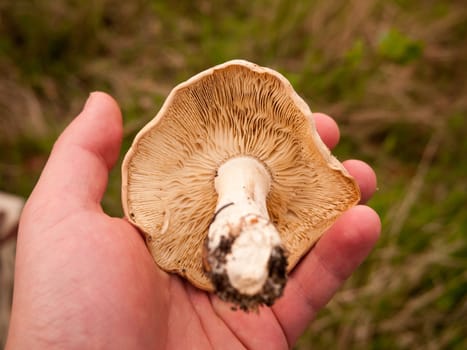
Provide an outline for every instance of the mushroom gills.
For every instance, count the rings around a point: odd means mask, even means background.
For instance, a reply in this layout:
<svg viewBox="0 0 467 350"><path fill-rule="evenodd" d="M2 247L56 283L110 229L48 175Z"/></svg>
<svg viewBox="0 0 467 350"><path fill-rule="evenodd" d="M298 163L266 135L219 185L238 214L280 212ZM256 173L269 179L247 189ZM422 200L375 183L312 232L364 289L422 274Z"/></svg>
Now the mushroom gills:
<svg viewBox="0 0 467 350"><path fill-rule="evenodd" d="M263 164L254 158L247 156L241 156L230 159L219 167L215 181L215 186L218 196L218 200L214 217L209 229L204 253L205 259L205 269L213 284L216 292L221 299L232 302L240 308L246 310L254 309L263 304L272 305L277 298L281 296L286 283L287 257L277 230L270 220L266 205L266 200L271 184L271 176Z"/></svg>

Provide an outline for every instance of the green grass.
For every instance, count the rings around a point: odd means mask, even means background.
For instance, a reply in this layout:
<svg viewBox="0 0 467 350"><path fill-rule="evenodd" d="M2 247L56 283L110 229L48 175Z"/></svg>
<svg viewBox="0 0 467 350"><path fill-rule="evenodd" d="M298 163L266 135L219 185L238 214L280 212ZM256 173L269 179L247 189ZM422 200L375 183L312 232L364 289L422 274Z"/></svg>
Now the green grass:
<svg viewBox="0 0 467 350"><path fill-rule="evenodd" d="M60 1L3 2L0 7L0 145L4 151L0 153L0 190L27 196L33 187L57 135L78 111L90 91L105 90L115 96L121 105L125 121L125 136L122 153L128 148L135 133L154 116L172 87L199 71L232 58L243 58L277 69L285 75L314 110L332 114L341 126L342 140L335 152L341 159L362 158L375 168L379 179L379 190L369 204L381 214L383 225L382 236L375 250L299 341L296 349L460 349L467 348L467 285L466 200L467 108L465 74L467 63L467 11L462 1L304 1L183 1L176 2L140 0L122 3L115 0ZM120 176L118 166L112 173L103 205L110 214L120 215Z"/></svg>

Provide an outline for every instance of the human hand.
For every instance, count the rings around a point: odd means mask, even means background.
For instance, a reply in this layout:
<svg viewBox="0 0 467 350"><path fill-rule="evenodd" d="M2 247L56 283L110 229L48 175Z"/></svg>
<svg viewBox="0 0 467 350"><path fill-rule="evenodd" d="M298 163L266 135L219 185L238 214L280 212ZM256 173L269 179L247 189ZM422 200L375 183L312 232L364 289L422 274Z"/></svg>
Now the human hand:
<svg viewBox="0 0 467 350"><path fill-rule="evenodd" d="M102 93L93 93L82 112L59 137L40 178L23 211L18 234L14 295L7 349L33 348L88 349L92 348L127 349L147 348L170 349L241 349L282 349L291 347L310 322L369 253L379 235L380 222L376 213L367 206L359 205L344 213L291 273L283 296L271 308L261 308L258 314L235 311L215 296L197 289L179 277L160 270L152 259L139 232L124 219L110 217L103 212L100 203L107 184L108 174L118 157L122 135L122 123L119 108L111 97ZM374 173L365 163L352 160L343 163L361 187L363 204L373 193L377 184ZM325 143L331 148L338 143L339 129L332 119L322 114L314 113L317 129Z"/></svg>

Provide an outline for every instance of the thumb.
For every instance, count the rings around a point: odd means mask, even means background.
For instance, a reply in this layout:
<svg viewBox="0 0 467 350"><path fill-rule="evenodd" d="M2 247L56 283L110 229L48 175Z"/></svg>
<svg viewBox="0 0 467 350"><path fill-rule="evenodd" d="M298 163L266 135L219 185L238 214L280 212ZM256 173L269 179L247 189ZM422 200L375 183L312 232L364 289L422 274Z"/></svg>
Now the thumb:
<svg viewBox="0 0 467 350"><path fill-rule="evenodd" d="M67 209L74 210L78 207L99 208L101 199L107 185L108 173L118 158L122 136L122 119L120 109L113 98L103 92L94 92L89 97L82 111L65 130L57 140L39 180L30 198L28 205L37 208L49 207L54 203L53 212L62 212Z"/></svg>

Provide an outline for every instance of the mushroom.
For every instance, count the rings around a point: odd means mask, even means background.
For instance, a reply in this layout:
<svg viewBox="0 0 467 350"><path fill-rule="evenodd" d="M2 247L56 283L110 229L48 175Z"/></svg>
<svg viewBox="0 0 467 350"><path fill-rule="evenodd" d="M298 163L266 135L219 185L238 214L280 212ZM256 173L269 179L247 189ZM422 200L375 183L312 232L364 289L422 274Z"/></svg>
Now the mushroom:
<svg viewBox="0 0 467 350"><path fill-rule="evenodd" d="M122 167L122 199L125 216L144 233L148 247L156 263L163 269L183 276L200 289L216 292L219 297L244 310L254 309L261 305L271 305L282 295L288 274L303 256L342 213L360 200L360 194L357 184L337 159L333 157L318 135L308 105L299 97L285 77L273 70L242 60L232 60L202 72L174 88L158 113L137 135L124 159Z"/></svg>

